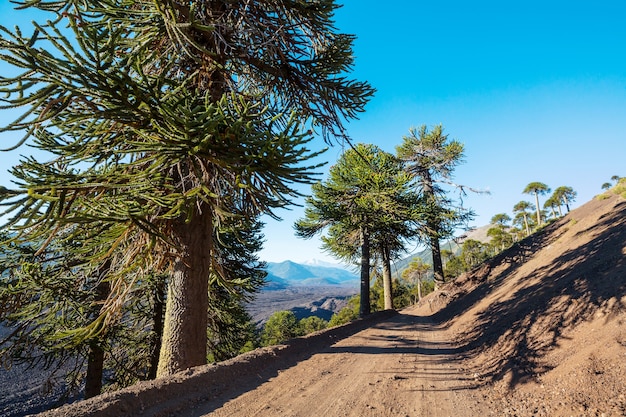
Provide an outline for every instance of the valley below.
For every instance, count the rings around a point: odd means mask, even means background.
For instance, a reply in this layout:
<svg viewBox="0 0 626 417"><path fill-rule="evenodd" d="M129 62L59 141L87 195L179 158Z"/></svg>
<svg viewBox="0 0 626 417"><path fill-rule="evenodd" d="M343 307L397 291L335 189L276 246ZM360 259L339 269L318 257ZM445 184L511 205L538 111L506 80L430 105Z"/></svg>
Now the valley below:
<svg viewBox="0 0 626 417"><path fill-rule="evenodd" d="M276 290L263 290L255 295L254 300L247 305L246 309L257 326L262 325L274 312L287 310L293 311L298 319L310 316L317 316L325 320L329 320L333 314L345 307L349 298L357 294L358 289L352 286L299 286Z"/></svg>

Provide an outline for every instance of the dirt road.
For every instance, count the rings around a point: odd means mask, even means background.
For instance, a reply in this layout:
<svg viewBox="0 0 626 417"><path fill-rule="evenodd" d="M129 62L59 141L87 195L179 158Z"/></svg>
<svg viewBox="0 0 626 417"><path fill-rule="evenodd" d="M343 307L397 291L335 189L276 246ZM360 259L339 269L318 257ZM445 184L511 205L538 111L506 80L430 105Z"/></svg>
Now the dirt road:
<svg viewBox="0 0 626 417"><path fill-rule="evenodd" d="M500 254L423 299L420 306L398 312L378 312L364 319L294 340L282 345L258 349L221 363L193 368L166 378L142 382L126 388L46 412L47 417L187 416L327 417L346 416L442 417L446 416L551 417L626 417L626 201L617 195L591 201Z"/></svg>
<svg viewBox="0 0 626 417"><path fill-rule="evenodd" d="M484 415L475 397L476 380L465 369L445 329L432 324L429 318L417 315L415 310L405 311L338 342L290 368L279 372L277 376L257 387L217 407L215 403L206 403L188 412L187 416L247 416L315 416L423 416L438 417L458 415Z"/></svg>

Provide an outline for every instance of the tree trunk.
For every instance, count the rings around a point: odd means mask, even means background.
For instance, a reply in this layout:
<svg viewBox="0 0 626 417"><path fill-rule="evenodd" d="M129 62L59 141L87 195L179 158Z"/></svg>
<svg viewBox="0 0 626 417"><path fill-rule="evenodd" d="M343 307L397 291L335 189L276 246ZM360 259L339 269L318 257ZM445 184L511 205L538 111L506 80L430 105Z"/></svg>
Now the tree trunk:
<svg viewBox="0 0 626 417"><path fill-rule="evenodd" d="M429 218L427 221L428 239L429 238L432 257L435 287L436 291L444 282L444 275L439 238L440 225L439 214L440 207L438 206L430 172L427 171L422 174L423 184L423 192L427 200L432 204L434 212L429 214Z"/></svg>
<svg viewBox="0 0 626 417"><path fill-rule="evenodd" d="M100 394L102 387L102 379L104 367L104 350L96 341L90 344L89 349L87 369L85 383L85 399L91 398Z"/></svg>
<svg viewBox="0 0 626 417"><path fill-rule="evenodd" d="M371 310L370 305L370 253L369 232L367 228L363 226L360 230L361 238L361 264L360 287L360 302L359 317L364 317L370 314Z"/></svg>
<svg viewBox="0 0 626 417"><path fill-rule="evenodd" d="M94 339L89 342L89 349L87 361L87 369L85 379L85 399L90 398L101 394L104 365L104 358L105 352L100 343L104 340L105 335L103 334ZM95 289L95 295L92 314L93 317L98 317L100 313L102 304L109 296L111 291L111 287L110 282L105 280L110 270L112 260L108 259L97 269L97 277L98 283Z"/></svg>
<svg viewBox="0 0 626 417"><path fill-rule="evenodd" d="M384 243L381 247L383 274L384 303L384 310L393 310L393 299L392 286L390 253L389 248Z"/></svg>
<svg viewBox="0 0 626 417"><path fill-rule="evenodd" d="M529 236L530 234L530 230L527 215L524 211L523 215L525 226L526 232L526 236Z"/></svg>
<svg viewBox="0 0 626 417"><path fill-rule="evenodd" d="M438 237L432 233L429 237L432 256L433 267L435 286L435 290L439 289L441 285L445 282L443 267L443 263L442 263L440 246Z"/></svg>
<svg viewBox="0 0 626 417"><path fill-rule="evenodd" d="M156 378L163 336L165 301L166 297L165 290L165 281L161 280L158 280L154 292L153 328L154 337L152 349L150 356L150 363L148 373L148 379L152 380Z"/></svg>
<svg viewBox="0 0 626 417"><path fill-rule="evenodd" d="M188 368L205 364L207 360L207 333L208 285L212 247L212 212L204 206L204 211L197 213L187 223L182 219L176 220L171 231L175 239L177 254L168 288L163 335L157 377L169 375Z"/></svg>
<svg viewBox="0 0 626 417"><path fill-rule="evenodd" d="M536 203L536 207L537 221L538 226L541 226L542 223L540 206L539 205L538 192L535 192Z"/></svg>
<svg viewBox="0 0 626 417"><path fill-rule="evenodd" d="M422 281L421 274L418 274L417 282L418 288L418 301L421 301L422 297L421 287L422 283Z"/></svg>

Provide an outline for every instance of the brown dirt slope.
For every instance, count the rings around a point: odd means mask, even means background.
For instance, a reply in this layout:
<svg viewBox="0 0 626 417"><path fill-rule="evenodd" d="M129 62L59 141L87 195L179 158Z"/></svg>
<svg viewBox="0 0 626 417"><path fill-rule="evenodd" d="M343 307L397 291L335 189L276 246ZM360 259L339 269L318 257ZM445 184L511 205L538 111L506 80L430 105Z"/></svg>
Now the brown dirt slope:
<svg viewBox="0 0 626 417"><path fill-rule="evenodd" d="M389 312L284 345L256 351L220 365L196 368L167 379L153 381L48 412L47 416L112 415L255 416L487 416L626 416L626 200L615 195L588 203L428 297L418 305L397 313Z"/></svg>

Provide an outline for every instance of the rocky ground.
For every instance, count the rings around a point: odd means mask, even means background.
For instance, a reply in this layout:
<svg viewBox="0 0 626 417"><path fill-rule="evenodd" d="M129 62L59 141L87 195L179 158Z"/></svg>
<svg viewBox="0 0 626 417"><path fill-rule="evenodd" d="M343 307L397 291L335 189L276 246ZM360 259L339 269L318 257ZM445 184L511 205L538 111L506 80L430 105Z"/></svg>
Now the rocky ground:
<svg viewBox="0 0 626 417"><path fill-rule="evenodd" d="M258 350L217 365L194 368L171 377L145 383L47 412L46 416L116 416L125 415L164 416L433 416L626 416L626 200L616 196L591 201L536 234L407 309L376 314L364 320L277 346Z"/></svg>

